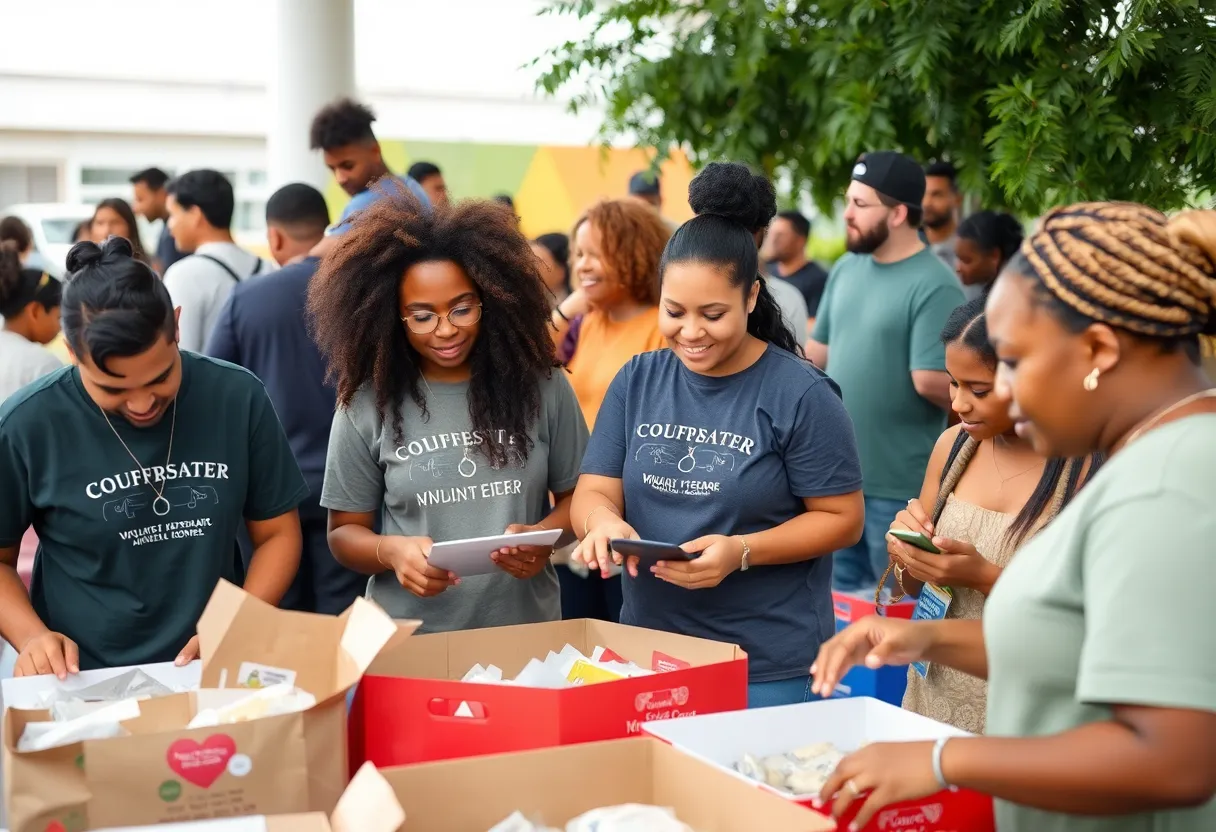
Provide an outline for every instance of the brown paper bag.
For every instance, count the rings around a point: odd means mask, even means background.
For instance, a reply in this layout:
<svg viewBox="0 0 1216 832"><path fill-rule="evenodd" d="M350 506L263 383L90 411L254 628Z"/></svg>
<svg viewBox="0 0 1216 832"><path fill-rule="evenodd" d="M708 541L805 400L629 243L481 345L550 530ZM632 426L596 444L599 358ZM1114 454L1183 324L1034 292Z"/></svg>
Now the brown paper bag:
<svg viewBox="0 0 1216 832"><path fill-rule="evenodd" d="M140 717L122 723L130 736L84 742L40 752L17 752L17 744L26 723L50 719L46 712L9 709L5 716L5 782L11 832L69 832L114 826L175 822L216 817L333 811L348 779L345 697L381 648L415 630L419 622L394 622L377 605L360 598L342 616L334 617L278 610L226 582L219 583L198 625L203 654L203 690L140 702ZM185 730L185 726L200 710L225 704L255 688L278 683L292 684L314 695L318 704L306 711L216 727Z"/></svg>

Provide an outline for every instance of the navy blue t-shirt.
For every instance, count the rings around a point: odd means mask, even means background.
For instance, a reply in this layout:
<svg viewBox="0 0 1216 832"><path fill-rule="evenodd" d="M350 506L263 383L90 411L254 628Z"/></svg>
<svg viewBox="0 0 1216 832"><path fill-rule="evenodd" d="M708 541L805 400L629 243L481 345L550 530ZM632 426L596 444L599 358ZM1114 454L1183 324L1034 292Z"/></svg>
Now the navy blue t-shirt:
<svg viewBox="0 0 1216 832"><path fill-rule="evenodd" d="M307 288L321 261L313 256L263 276L240 283L232 290L206 346L206 354L242 366L262 380L283 426L296 459L315 500L319 496L324 475L329 435L336 403L336 391L326 380L325 362L306 327Z"/></svg>
<svg viewBox="0 0 1216 832"><path fill-rule="evenodd" d="M171 234L166 220L158 240L156 256L160 263L162 274L172 265L186 256L183 252L179 251Z"/></svg>
<svg viewBox="0 0 1216 832"><path fill-rule="evenodd" d="M834 382L808 362L772 346L748 369L728 377L709 377L690 372L670 350L638 354L617 374L602 403L581 472L622 479L626 521L645 539L681 544L707 534L752 534L774 528L806 511L803 498L838 495L860 490L862 478L852 426ZM834 633L830 557L826 555L797 563L755 567L730 574L716 588L689 590L661 581L643 569L635 579L625 574L622 623L738 644L748 652L750 682L772 681L806 675L821 643Z"/></svg>

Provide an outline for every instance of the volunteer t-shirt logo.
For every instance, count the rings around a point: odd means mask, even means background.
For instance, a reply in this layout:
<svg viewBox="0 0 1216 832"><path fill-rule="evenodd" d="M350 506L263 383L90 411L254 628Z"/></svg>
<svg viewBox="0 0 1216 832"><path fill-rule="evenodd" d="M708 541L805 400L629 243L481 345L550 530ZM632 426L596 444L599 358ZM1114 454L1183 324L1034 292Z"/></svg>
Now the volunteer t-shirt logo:
<svg viewBox="0 0 1216 832"><path fill-rule="evenodd" d="M643 482L658 491L691 496L702 496L719 493L723 474L732 474L755 449L755 440L729 430L660 423L645 423L636 427L634 461L655 470L642 475Z"/></svg>
<svg viewBox="0 0 1216 832"><path fill-rule="evenodd" d="M463 502L522 493L522 482L516 479L476 483L469 482L488 466L492 470L502 466L491 466L479 449L485 442L495 442L505 447L507 459L506 467L522 469L526 464L522 448L527 439L510 435L501 428L488 431L473 430L441 433L409 441L395 449L394 455L398 461L407 466L408 477L419 489L415 496L420 507ZM432 482L441 487L427 489ZM445 481L458 483L449 486Z"/></svg>
<svg viewBox="0 0 1216 832"><path fill-rule="evenodd" d="M219 505L220 497L216 486L229 480L229 466L225 463L206 461L190 461L133 469L105 476L86 484L84 491L88 498L99 503L103 521L120 525L119 535L123 540L137 546L166 540L205 536L213 518L205 515ZM132 522L147 518L156 521L149 525L133 527Z"/></svg>

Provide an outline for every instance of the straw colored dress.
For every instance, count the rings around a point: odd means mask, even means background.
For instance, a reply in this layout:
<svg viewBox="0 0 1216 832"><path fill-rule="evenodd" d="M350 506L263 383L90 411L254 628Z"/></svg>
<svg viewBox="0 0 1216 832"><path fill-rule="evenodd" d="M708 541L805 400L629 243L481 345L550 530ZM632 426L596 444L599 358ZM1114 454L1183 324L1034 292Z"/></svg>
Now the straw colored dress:
<svg viewBox="0 0 1216 832"><path fill-rule="evenodd" d="M903 703L903 708L973 733L983 733L985 720L987 682L944 665L930 663L926 677L921 677L913 667L908 668L908 684ZM969 542L989 561L1002 568L1006 566L1014 549L1005 545L1005 533L1015 516L985 509L958 499L950 493L936 526L938 535ZM947 619L980 620L986 597L979 592L970 588L952 587L954 596L947 613Z"/></svg>
<svg viewBox="0 0 1216 832"><path fill-rule="evenodd" d="M969 437L958 452L944 478L933 514L938 535L971 543L986 560L1002 568L1007 565L1016 548L1006 539L1006 532L1016 515L989 510L956 498L953 492L980 445ZM906 709L973 733L984 733L988 682L949 667L931 663L924 678L911 665L908 670L908 685L902 705ZM982 593L968 588L952 587L953 598L946 615L947 619L980 620L986 598ZM1059 512L1069 475L1066 467L1056 492L1035 529Z"/></svg>

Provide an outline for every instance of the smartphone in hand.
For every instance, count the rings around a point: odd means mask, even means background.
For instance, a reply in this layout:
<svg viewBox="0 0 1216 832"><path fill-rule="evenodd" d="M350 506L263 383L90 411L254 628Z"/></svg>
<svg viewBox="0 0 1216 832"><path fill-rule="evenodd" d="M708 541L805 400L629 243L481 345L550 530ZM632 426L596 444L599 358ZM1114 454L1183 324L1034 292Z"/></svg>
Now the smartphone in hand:
<svg viewBox="0 0 1216 832"><path fill-rule="evenodd" d="M614 539L609 542L612 551L626 557L637 557L641 563L651 564L661 561L682 560L686 561L695 559L698 554L686 552L677 545L653 541L626 539Z"/></svg>
<svg viewBox="0 0 1216 832"><path fill-rule="evenodd" d="M903 529L892 529L887 532L894 537L923 551L935 554L941 554L941 550L934 545L929 537L920 532L915 532Z"/></svg>

